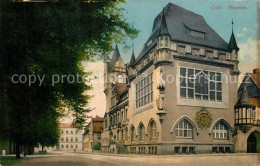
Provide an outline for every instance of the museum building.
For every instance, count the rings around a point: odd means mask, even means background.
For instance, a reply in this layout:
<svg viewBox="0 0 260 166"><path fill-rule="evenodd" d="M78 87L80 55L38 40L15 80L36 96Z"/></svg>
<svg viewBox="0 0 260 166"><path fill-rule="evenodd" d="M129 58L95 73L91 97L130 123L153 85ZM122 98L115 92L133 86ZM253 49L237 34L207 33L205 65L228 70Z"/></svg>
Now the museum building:
<svg viewBox="0 0 260 166"><path fill-rule="evenodd" d="M232 152L234 135L233 131L234 125L234 106L237 101L237 78L240 72L238 70L238 51L239 51L233 31L233 27L227 28L231 35L229 43L222 39L206 22L202 16L171 3L169 3L158 15L154 20L151 34L144 45L142 50L136 58L133 52L130 63L124 63L117 46L114 51L112 59L106 62L104 74L105 80L106 108L104 128L102 134L101 151L109 153L128 153L151 154L178 154L199 153Z"/></svg>

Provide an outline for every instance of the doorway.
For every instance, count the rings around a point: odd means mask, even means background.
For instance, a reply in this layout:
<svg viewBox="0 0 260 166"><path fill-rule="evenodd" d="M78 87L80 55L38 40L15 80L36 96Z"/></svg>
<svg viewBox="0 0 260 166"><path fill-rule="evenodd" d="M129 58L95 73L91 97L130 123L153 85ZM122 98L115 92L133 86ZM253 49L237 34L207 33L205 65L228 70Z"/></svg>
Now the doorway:
<svg viewBox="0 0 260 166"><path fill-rule="evenodd" d="M250 134L247 140L247 153L257 153L257 134L259 133L256 132L254 132Z"/></svg>

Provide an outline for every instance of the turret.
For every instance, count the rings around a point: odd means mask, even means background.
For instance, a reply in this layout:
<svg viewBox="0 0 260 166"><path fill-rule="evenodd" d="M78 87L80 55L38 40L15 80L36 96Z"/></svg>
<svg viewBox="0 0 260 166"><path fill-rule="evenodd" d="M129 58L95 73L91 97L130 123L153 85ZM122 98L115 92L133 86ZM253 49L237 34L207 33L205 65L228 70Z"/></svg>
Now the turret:
<svg viewBox="0 0 260 166"><path fill-rule="evenodd" d="M155 57L155 65L158 65L162 63L167 63L172 62L172 57L170 56L170 52L171 38L170 34L168 30L166 19L166 15L165 15L167 11L166 12L163 8L161 19L161 23L158 29L157 38L157 53Z"/></svg>
<svg viewBox="0 0 260 166"><path fill-rule="evenodd" d="M238 59L238 55L239 47L238 48L234 33L233 32L233 25L234 23L232 19L232 32L229 43L229 50L231 53L231 57L230 57L232 61L236 62L235 63L232 74L235 74L236 75L240 73L238 70L238 63L239 63Z"/></svg>

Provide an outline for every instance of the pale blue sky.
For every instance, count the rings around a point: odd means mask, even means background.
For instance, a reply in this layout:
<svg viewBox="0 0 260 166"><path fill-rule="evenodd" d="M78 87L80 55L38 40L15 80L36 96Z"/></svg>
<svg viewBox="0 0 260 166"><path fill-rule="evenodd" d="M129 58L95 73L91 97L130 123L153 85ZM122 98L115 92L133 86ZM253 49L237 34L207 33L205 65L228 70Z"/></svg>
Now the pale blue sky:
<svg viewBox="0 0 260 166"><path fill-rule="evenodd" d="M234 31L238 45L240 48L240 53L243 53L240 58L242 58L242 63L249 63L249 56L253 56L255 51L247 52L246 49L251 48L256 49L255 43L256 39L257 24L256 23L256 2L253 0L250 1L246 0L236 0L232 1L222 0L127 0L127 3L119 6L126 9L125 16L129 23L133 24L136 29L140 30L138 37L134 41L127 41L130 46L132 42L134 42L135 46L135 55L137 56L140 52L144 44L150 35L154 19L162 10L164 6L165 6L170 2L203 16L206 21L224 40L228 42L231 35L232 28L231 24L232 18L234 21ZM132 50L124 51L123 49L123 45L119 45L119 48L125 63L129 62L131 55ZM242 10L232 10L227 8L231 5L241 7L245 7L248 9ZM212 5L216 6L218 5L222 7L222 9L211 9ZM252 45L254 46L249 46L248 43L249 41ZM247 70L242 67L240 64L242 70ZM252 69L248 69L249 71Z"/></svg>

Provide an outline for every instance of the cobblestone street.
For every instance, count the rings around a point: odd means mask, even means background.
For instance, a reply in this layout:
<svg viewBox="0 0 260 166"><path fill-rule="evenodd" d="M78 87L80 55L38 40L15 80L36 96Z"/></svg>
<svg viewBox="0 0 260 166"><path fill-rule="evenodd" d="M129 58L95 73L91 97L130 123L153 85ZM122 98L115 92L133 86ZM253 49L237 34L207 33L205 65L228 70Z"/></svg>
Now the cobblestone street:
<svg viewBox="0 0 260 166"><path fill-rule="evenodd" d="M79 166L83 165L90 166L100 166L98 165L107 166L111 166L115 165L124 166L134 166L157 165L163 166L178 165L213 165L251 165L260 165L260 154L207 154L185 155L164 155L166 156L159 155L155 156L147 155L116 155L98 154L76 153L53 152L46 155L36 155L28 156L22 159L13 165L18 166L35 166L33 165L42 166L63 166L74 165Z"/></svg>

